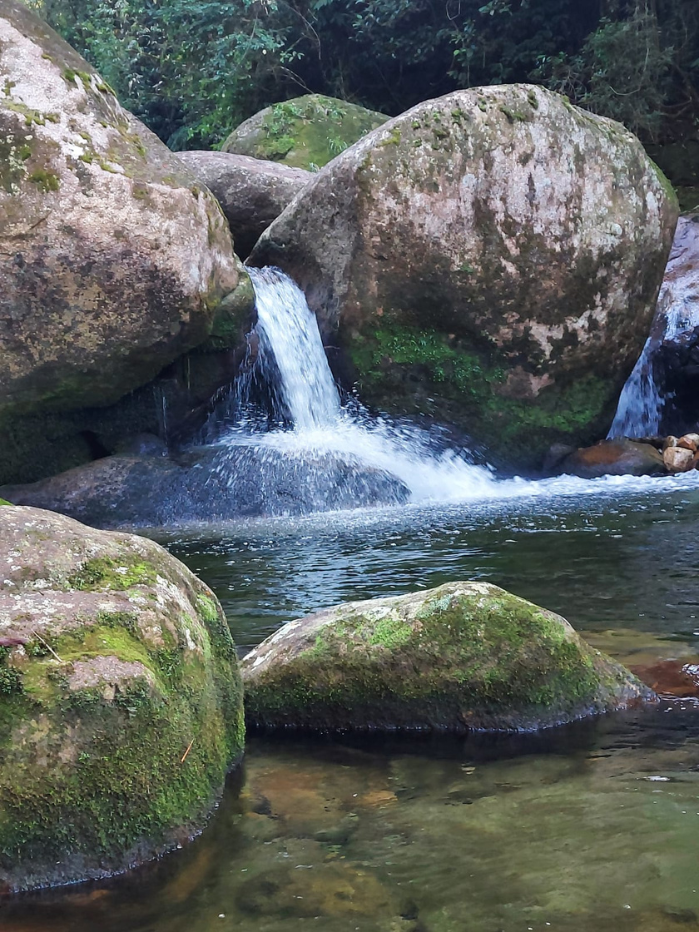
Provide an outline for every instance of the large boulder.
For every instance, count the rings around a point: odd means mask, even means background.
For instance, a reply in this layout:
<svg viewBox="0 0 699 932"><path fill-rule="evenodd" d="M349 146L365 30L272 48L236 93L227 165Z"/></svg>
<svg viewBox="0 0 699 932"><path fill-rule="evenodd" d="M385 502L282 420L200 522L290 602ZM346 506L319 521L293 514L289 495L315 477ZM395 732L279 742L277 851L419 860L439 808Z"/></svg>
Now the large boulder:
<svg viewBox="0 0 699 932"><path fill-rule="evenodd" d="M248 256L262 233L279 215L312 178L311 173L299 168L229 152L188 151L179 153L180 158L192 172L217 198L229 223L237 254L244 259Z"/></svg>
<svg viewBox="0 0 699 932"><path fill-rule="evenodd" d="M222 787L225 775L243 751L244 734L241 685L234 645L222 609L209 589L157 544L140 537L91 530L68 518L34 509L2 506L0 514L0 891L16 890L107 875L135 865L188 838L202 827Z"/></svg>
<svg viewBox="0 0 699 932"><path fill-rule="evenodd" d="M228 227L216 200L160 141L122 107L99 74L18 0L0 0L0 196L0 418L42 408L61 410L109 404L148 381L185 352L202 343L225 322L243 274L235 256Z"/></svg>
<svg viewBox="0 0 699 932"><path fill-rule="evenodd" d="M312 512L406 503L410 492L400 480L383 470L365 465L347 455L242 444L191 450L176 457L128 453L102 458L35 483L0 487L0 495L16 504L49 509L99 527L141 526L160 527L195 521L211 521L250 517L306 514Z"/></svg>
<svg viewBox="0 0 699 932"><path fill-rule="evenodd" d="M238 126L225 141L222 147L223 151L280 162L293 167L315 170L322 167L362 137L390 119L385 115L339 99L317 94L309 94L267 107Z"/></svg>
<svg viewBox="0 0 699 932"><path fill-rule="evenodd" d="M247 722L254 726L344 730L527 730L554 725L653 698L652 693L624 668L584 642L565 619L489 584L478 582L455 582L430 590L399 597L347 603L287 624L247 655L242 664Z"/></svg>
<svg viewBox="0 0 699 932"><path fill-rule="evenodd" d="M343 344L351 360L362 400L396 414L426 414L455 425L517 465L536 465L552 442L587 443L606 433L621 386L633 366L647 334L677 219L677 201L668 183L646 155L638 140L621 125L572 106L565 98L535 86L515 85L462 90L421 104L368 135L330 163L267 230L250 257L251 265L277 264L299 282L318 317L325 340Z"/></svg>

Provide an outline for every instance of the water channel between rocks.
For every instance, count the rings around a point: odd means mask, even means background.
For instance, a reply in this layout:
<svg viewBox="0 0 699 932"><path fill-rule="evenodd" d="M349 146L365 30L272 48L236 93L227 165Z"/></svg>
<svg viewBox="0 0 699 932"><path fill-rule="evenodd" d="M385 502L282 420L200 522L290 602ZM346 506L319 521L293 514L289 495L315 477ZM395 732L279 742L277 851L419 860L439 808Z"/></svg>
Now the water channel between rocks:
<svg viewBox="0 0 699 932"><path fill-rule="evenodd" d="M281 932L293 929L335 932L523 932L549 929L654 932L699 928L699 709L689 700L663 702L658 709L603 718L530 736L475 736L469 739L251 737L243 768L231 777L221 805L200 839L156 864L119 879L0 902L2 932ZM167 546L213 587L224 605L240 648L249 648L287 620L336 601L405 592L459 578L484 578L562 613L595 644L637 668L674 658L690 663L699 657L699 554L696 547L699 485L692 476L674 480L620 480L580 484L575 495L550 492L505 501L387 509L189 529L163 539Z"/></svg>

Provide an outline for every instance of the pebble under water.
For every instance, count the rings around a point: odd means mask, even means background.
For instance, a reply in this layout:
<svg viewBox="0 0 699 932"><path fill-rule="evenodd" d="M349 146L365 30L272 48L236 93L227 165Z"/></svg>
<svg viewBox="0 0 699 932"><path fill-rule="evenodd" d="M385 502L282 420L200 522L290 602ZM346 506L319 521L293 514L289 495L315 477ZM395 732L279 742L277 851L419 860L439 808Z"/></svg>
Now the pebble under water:
<svg viewBox="0 0 699 932"><path fill-rule="evenodd" d="M524 932L544 930L659 932L699 928L699 705L691 698L668 698L651 710L610 716L532 735L450 738L251 736L243 768L231 776L221 805L202 836L181 850L123 878L0 901L1 932L308 932ZM589 483L577 494L551 493L515 499L334 514L179 531L163 541L214 589L224 605L240 649L249 649L287 620L339 601L401 593L457 579L483 578L563 614L594 644L638 670L651 671L671 660L699 677L699 671L699 561L697 546L699 483L694 479Z"/></svg>

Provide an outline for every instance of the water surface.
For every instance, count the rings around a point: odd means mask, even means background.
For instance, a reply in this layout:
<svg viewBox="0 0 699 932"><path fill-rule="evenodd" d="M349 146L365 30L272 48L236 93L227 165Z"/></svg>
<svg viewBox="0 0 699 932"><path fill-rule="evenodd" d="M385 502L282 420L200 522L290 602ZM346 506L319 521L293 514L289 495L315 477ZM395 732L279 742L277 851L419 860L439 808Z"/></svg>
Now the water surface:
<svg viewBox="0 0 699 932"><path fill-rule="evenodd" d="M660 932L699 928L699 711L693 700L675 700L648 711L612 716L529 736L473 736L467 740L386 738L371 740L258 736L250 740L244 767L231 778L221 806L200 839L149 867L107 884L93 884L0 902L2 932L310 932L520 932L554 929L576 932ZM672 658L691 663L699 653L699 554L696 547L699 487L693 477L682 481L587 484L582 490L550 489L504 501L413 507L191 529L167 535L167 546L212 586L224 604L239 646L248 649L285 621L338 601L402 593L456 579L483 578L562 613L592 641L630 664L645 665Z"/></svg>

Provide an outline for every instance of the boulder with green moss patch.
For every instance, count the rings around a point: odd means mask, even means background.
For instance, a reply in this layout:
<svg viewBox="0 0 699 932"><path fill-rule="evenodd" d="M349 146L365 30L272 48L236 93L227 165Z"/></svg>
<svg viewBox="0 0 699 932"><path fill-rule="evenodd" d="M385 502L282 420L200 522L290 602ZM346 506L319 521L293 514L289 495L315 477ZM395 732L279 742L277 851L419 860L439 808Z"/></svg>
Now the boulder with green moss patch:
<svg viewBox="0 0 699 932"><path fill-rule="evenodd" d="M372 405L398 415L426 415L448 422L518 466L537 466L552 442L580 445L596 440L610 425L618 395L647 337L677 218L677 203L672 188L648 158L638 140L621 125L572 106L565 98L532 85L466 89L419 105L366 136L324 168L262 236L249 263L280 266L300 283L319 319L324 338L344 348L353 367L361 397Z"/></svg>
<svg viewBox="0 0 699 932"><path fill-rule="evenodd" d="M157 544L139 537L92 530L70 519L34 508L0 508L0 890L17 890L108 875L140 863L189 838L201 828L218 797L225 775L242 753L244 737L241 684L234 645L221 608L209 589Z"/></svg>
<svg viewBox="0 0 699 932"><path fill-rule="evenodd" d="M222 151L280 162L293 167L315 170L322 167L366 134L390 119L385 115L339 99L317 94L310 94L268 107L246 120L231 133L222 146Z"/></svg>
<svg viewBox="0 0 699 932"><path fill-rule="evenodd" d="M92 67L19 0L0 0L0 346L0 419L40 409L58 411L110 404L147 382L184 353L205 342L214 329L224 331L229 297L246 277L235 257L227 223L214 197L158 139L121 106L111 90Z"/></svg>
<svg viewBox="0 0 699 932"><path fill-rule="evenodd" d="M478 582L454 582L426 592L340 605L285 625L244 658L242 664L247 721L252 726L340 730L530 730L568 722L593 714L627 707L654 697L630 672L583 641L565 619L490 584Z"/></svg>

